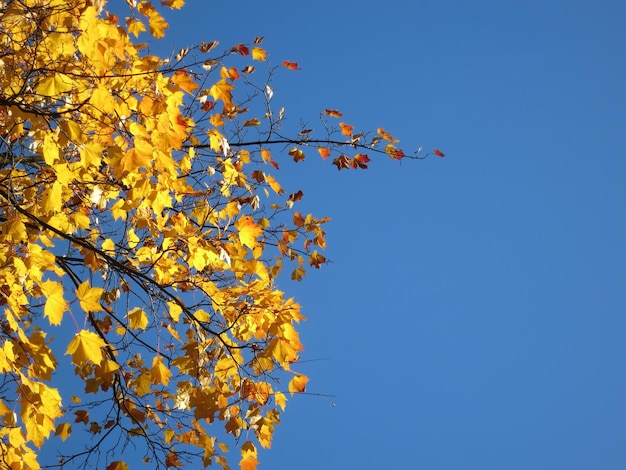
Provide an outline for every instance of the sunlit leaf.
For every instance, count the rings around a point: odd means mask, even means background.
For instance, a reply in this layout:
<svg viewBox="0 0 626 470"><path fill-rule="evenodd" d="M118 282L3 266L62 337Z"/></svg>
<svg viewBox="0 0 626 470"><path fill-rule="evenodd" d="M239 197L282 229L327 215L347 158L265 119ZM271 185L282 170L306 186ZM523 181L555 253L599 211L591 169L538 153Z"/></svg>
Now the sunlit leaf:
<svg viewBox="0 0 626 470"><path fill-rule="evenodd" d="M102 338L95 333L87 330L81 330L72 340L69 344L66 353L72 355L72 361L78 365L85 363L86 361L90 361L95 364L99 364L103 358L103 354L102 350L106 345Z"/></svg>
<svg viewBox="0 0 626 470"><path fill-rule="evenodd" d="M76 290L76 295L80 302L80 305L83 310L87 312L92 312L101 310L102 308L100 301L103 293L103 289L99 287L91 287L89 281L84 281Z"/></svg>
<svg viewBox="0 0 626 470"><path fill-rule="evenodd" d="M290 380L288 388L289 388L289 391L292 395L296 393L301 393L305 391L307 383L309 379L305 376L301 375L296 375Z"/></svg>
<svg viewBox="0 0 626 470"><path fill-rule="evenodd" d="M291 70L301 70L296 62L292 62L284 60L282 64L285 67Z"/></svg>

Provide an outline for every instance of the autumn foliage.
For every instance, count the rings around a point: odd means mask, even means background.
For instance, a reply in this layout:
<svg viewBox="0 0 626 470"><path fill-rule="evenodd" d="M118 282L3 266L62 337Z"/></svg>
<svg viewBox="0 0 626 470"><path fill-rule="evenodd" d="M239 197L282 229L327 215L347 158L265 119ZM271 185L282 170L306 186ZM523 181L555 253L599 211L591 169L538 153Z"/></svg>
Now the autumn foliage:
<svg viewBox="0 0 626 470"><path fill-rule="evenodd" d="M280 159L304 160L310 153L329 160L339 169L366 169L374 153L399 159L407 157L383 128L371 133L357 132L336 109L321 111L322 135L306 128L292 137L281 134L285 109L274 110L269 78L273 72L261 39L220 49L217 41L204 42L166 59L145 53L143 42L164 36L168 24L159 9L182 7L183 0L167 0L157 7L147 1L129 1L122 11L108 12L105 1L65 0L14 0L0 3L0 420L0 467L15 469L37 469L42 464L72 467L87 463L112 470L129 468L123 459L132 448L153 468L220 465L228 469L229 446L238 448L237 462L243 470L257 467L257 446L269 447L288 395L304 392L308 378L294 370L302 348L295 325L304 319L298 304L276 287L279 273L300 281L308 268L324 265L326 220L296 210L303 191L286 194L277 179ZM243 68L228 64L233 55L249 61ZM300 70L298 64L285 60L279 70ZM43 463L41 448L46 448L48 457ZM266 73L258 82L258 67Z"/></svg>

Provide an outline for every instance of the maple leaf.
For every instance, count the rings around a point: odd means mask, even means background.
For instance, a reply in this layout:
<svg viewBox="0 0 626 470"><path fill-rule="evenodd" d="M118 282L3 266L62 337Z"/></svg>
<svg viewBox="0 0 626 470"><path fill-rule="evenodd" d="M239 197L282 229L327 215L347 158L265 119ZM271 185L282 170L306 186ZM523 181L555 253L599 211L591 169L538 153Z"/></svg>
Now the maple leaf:
<svg viewBox="0 0 626 470"><path fill-rule="evenodd" d="M296 147L294 147L290 149L288 153L292 158L295 162L301 161L305 159L305 157L304 152L300 149Z"/></svg>
<svg viewBox="0 0 626 470"><path fill-rule="evenodd" d="M126 22L128 34L132 34L136 36L134 37L138 37L140 33L146 31L146 27L142 21L132 18L128 17L130 18L126 18Z"/></svg>
<svg viewBox="0 0 626 470"><path fill-rule="evenodd" d="M357 154L352 160L356 163L354 164L360 168L365 169L367 169L368 168L367 163L372 160L370 160L365 154Z"/></svg>
<svg viewBox="0 0 626 470"><path fill-rule="evenodd" d="M133 329L138 329L145 330L148 324L148 318L146 314L141 308L135 308L129 311L127 315L129 320L129 327Z"/></svg>
<svg viewBox="0 0 626 470"><path fill-rule="evenodd" d="M60 325L64 313L68 308L67 304L63 297L63 287L61 283L56 282L49 280L42 282L41 287L44 294L47 298L44 308L44 314L49 320L51 325Z"/></svg>
<svg viewBox="0 0 626 470"><path fill-rule="evenodd" d="M216 83L210 88L209 93L213 98L215 100L222 100L225 106L229 108L233 106L231 90L233 89L233 85L229 83L224 79L223 79Z"/></svg>
<svg viewBox="0 0 626 470"><path fill-rule="evenodd" d="M177 70L172 77L172 82L179 86L182 89L188 93L192 94L199 86L185 70Z"/></svg>
<svg viewBox="0 0 626 470"><path fill-rule="evenodd" d="M220 74L221 78L225 79L227 78L231 80L232 81L236 80L241 77L240 76L236 68L232 67L226 68L228 67L222 67Z"/></svg>
<svg viewBox="0 0 626 470"><path fill-rule="evenodd" d="M318 151L321 157L324 159L328 158L331 154L330 150L326 147L318 147Z"/></svg>
<svg viewBox="0 0 626 470"><path fill-rule="evenodd" d="M94 333L87 330L82 330L78 333L77 333L68 346L65 355L69 354L72 355L72 361L77 365L81 365L88 361L90 361L95 364L99 364L102 362L103 356L102 348L106 346L106 344L101 337Z"/></svg>
<svg viewBox="0 0 626 470"><path fill-rule="evenodd" d="M89 415L88 411L84 410L79 410L75 412L74 411L75 417L75 422L78 423L83 422L81 423L88 424L89 420Z"/></svg>
<svg viewBox="0 0 626 470"><path fill-rule="evenodd" d="M309 379L303 375L295 375L290 381L288 387L289 391L292 395L296 393L302 393L306 390L306 385Z"/></svg>
<svg viewBox="0 0 626 470"><path fill-rule="evenodd" d="M354 128L354 126L346 124L342 122L339 123L341 129L341 133L345 136L352 136L353 126Z"/></svg>
<svg viewBox="0 0 626 470"><path fill-rule="evenodd" d="M257 451L255 446L249 441L248 441L242 445L241 452L242 458L240 461L240 470L256 470L257 466L259 462L257 458Z"/></svg>
<svg viewBox="0 0 626 470"><path fill-rule="evenodd" d="M303 191L299 190L295 193L289 194L288 201L292 202L292 204L302 199L303 195Z"/></svg>
<svg viewBox="0 0 626 470"><path fill-rule="evenodd" d="M405 156L404 152L400 149L398 149L392 144L388 144L385 148L385 152L393 159L401 160Z"/></svg>
<svg viewBox="0 0 626 470"><path fill-rule="evenodd" d="M70 436L71 432L71 427L70 423L61 423L56 427L55 431L55 435L59 436L62 440L63 441L64 441Z"/></svg>
<svg viewBox="0 0 626 470"><path fill-rule="evenodd" d="M379 128L378 127L377 132L383 139L393 143L397 143L400 142L396 139L395 139L388 133L381 128Z"/></svg>
<svg viewBox="0 0 626 470"><path fill-rule="evenodd" d="M167 22L163 18L151 4L150 2L141 2L139 5L139 10L142 14L148 18L150 33L152 36L158 39L165 36L165 31L169 26Z"/></svg>
<svg viewBox="0 0 626 470"><path fill-rule="evenodd" d="M338 170L351 168L350 159L345 155L341 155L333 160L332 164L336 165Z"/></svg>
<svg viewBox="0 0 626 470"><path fill-rule="evenodd" d="M253 60L264 61L266 60L266 51L263 49L258 47L254 47L253 49L252 47L252 56Z"/></svg>
<svg viewBox="0 0 626 470"><path fill-rule="evenodd" d="M155 356L152 363L152 367L150 372L151 382L156 385L161 384L166 386L169 382L170 378L172 374L170 370L163 363L162 356Z"/></svg>
<svg viewBox="0 0 626 470"><path fill-rule="evenodd" d="M243 44L238 44L232 48L232 52L234 52L238 53L243 56L247 56L249 53L249 49Z"/></svg>
<svg viewBox="0 0 626 470"><path fill-rule="evenodd" d="M244 124L244 127L258 126L262 123L256 118L252 118L254 119L244 121L243 126Z"/></svg>
<svg viewBox="0 0 626 470"><path fill-rule="evenodd" d="M53 75L41 81L36 88L36 92L41 95L51 97L58 97L64 93L70 91L75 86L75 82L68 75L60 73L54 73Z"/></svg>
<svg viewBox="0 0 626 470"><path fill-rule="evenodd" d="M249 216L241 216L235 224L236 229L237 228L240 241L243 245L247 246L251 249L254 249L257 245L257 238L262 235L263 229L255 223L253 218Z"/></svg>
<svg viewBox="0 0 626 470"><path fill-rule="evenodd" d="M291 62L286 60L281 64L285 67L291 70L301 70L296 62Z"/></svg>
<svg viewBox="0 0 626 470"><path fill-rule="evenodd" d="M208 43L205 43L204 40L201 44L200 48L201 52L206 53L210 51L216 47L219 43L218 41L212 41Z"/></svg>
<svg viewBox="0 0 626 470"><path fill-rule="evenodd" d="M324 111L324 115L325 114L332 117L339 118L343 116L343 114L337 110L327 109L325 109Z"/></svg>
<svg viewBox="0 0 626 470"><path fill-rule="evenodd" d="M316 251L313 251L309 258L309 265L314 267L318 270L321 266L321 265L326 263L327 261L325 257Z"/></svg>
<svg viewBox="0 0 626 470"><path fill-rule="evenodd" d="M91 287L89 281L84 281L76 290L76 297L79 299L81 307L85 312L95 312L103 309L100 302L103 292L103 288L95 287Z"/></svg>

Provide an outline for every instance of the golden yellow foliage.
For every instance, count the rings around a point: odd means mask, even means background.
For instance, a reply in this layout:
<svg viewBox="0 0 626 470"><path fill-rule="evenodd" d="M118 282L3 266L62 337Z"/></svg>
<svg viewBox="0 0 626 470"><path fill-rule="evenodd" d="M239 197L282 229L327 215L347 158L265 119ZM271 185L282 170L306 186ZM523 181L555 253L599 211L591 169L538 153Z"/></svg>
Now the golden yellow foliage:
<svg viewBox="0 0 626 470"><path fill-rule="evenodd" d="M255 64L272 75L260 37L219 54L215 40L178 52L174 60L152 56L138 39L163 38L168 27L162 7L182 8L184 0L129 0L126 18L109 12L106 0L28 0L7 2L0 10L0 373L7 377L0 407L0 445L2 463L9 468L37 468L45 453L36 451L48 441L64 458L75 459L76 440L89 433L95 438L81 458L87 468L95 448L106 458L103 469L128 469L124 454L114 443L132 441L131 447L147 449L147 457L169 467L182 467L181 451L205 467L216 463L227 469L228 448L211 426L218 421L235 439L245 434L263 447L269 447L287 395L304 392L308 378L292 371L303 349L295 324L304 319L296 302L277 288L277 280L302 279L308 269L326 264L324 219L290 210L304 195L296 189L289 197L277 179L279 152L283 151L295 161L304 160L304 147L315 147L323 159L335 153L337 169L366 168L370 159L362 152L349 159L351 149L403 157L395 138L380 128L371 143L342 121L338 129L323 121L327 133L317 137L309 128L288 139L277 133L285 110L270 107L275 92L263 78L257 84ZM241 451L240 468L254 470L259 462L254 442L234 443ZM248 65L234 67L228 60L233 53ZM285 68L299 70L297 63L284 61ZM328 110L321 116L340 117L340 112ZM390 143L383 150L376 147L379 139ZM72 377L70 392L63 380ZM245 140L252 131L261 137Z"/></svg>

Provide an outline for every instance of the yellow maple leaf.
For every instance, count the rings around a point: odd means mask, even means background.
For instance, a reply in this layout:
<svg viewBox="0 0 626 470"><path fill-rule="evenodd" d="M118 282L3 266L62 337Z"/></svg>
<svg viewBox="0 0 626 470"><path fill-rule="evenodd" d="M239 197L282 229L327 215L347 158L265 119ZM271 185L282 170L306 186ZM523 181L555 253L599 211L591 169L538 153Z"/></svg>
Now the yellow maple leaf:
<svg viewBox="0 0 626 470"><path fill-rule="evenodd" d="M170 378L172 374L168 367L163 364L162 356L155 356L152 363L152 367L150 372L151 382L156 385L160 384L164 385L168 385Z"/></svg>
<svg viewBox="0 0 626 470"><path fill-rule="evenodd" d="M242 216L235 224L235 228L237 228L239 236L240 241L243 245L247 246L251 249L254 249L257 245L257 238L263 233L263 229L255 223L253 218L250 216Z"/></svg>
<svg viewBox="0 0 626 470"><path fill-rule="evenodd" d="M231 90L235 87L226 81L226 79L222 79L216 83L209 89L209 93L213 98L215 100L222 100L225 106L225 107L229 108L233 107Z"/></svg>
<svg viewBox="0 0 626 470"><path fill-rule="evenodd" d="M305 376L301 375L295 375L290 381L288 387L291 394L297 393L301 393L305 391L306 385L309 379Z"/></svg>
<svg viewBox="0 0 626 470"><path fill-rule="evenodd" d="M63 205L62 190L62 184L58 180L55 181L45 189L42 195L41 206L44 212L48 214L56 213L61 209Z"/></svg>
<svg viewBox="0 0 626 470"><path fill-rule="evenodd" d="M100 302L103 293L103 289L98 287L91 287L89 281L84 281L76 290L76 297L79 299L81 307L85 312L93 312L97 311L102 310Z"/></svg>
<svg viewBox="0 0 626 470"><path fill-rule="evenodd" d="M275 392L274 397L275 402L284 412L284 410L286 406L286 399L285 395L281 392Z"/></svg>
<svg viewBox="0 0 626 470"><path fill-rule="evenodd" d="M44 316L47 317L51 325L60 325L64 313L68 308L67 304L63 297L63 289L62 284L51 280L42 282L41 287L44 294L47 298L44 308Z"/></svg>
<svg viewBox="0 0 626 470"><path fill-rule="evenodd" d="M103 356L102 348L106 346L106 344L102 338L95 333L87 330L81 330L69 344L65 354L69 354L72 355L72 362L77 365L81 365L89 361L95 364L99 364L102 362Z"/></svg>
<svg viewBox="0 0 626 470"><path fill-rule="evenodd" d="M264 49L257 47L253 47L251 51L252 56L253 60L264 61L266 60L266 52Z"/></svg>
<svg viewBox="0 0 626 470"><path fill-rule="evenodd" d="M58 72L42 80L36 87L36 92L41 95L51 97L58 97L62 94L71 90L76 83L67 75Z"/></svg>
<svg viewBox="0 0 626 470"><path fill-rule="evenodd" d="M133 308L135 309L130 310L127 315L129 320L129 325L131 329L138 329L145 330L147 326L148 322L148 318L146 313L142 309L138 308Z"/></svg>
<svg viewBox="0 0 626 470"><path fill-rule="evenodd" d="M134 37L138 37L140 33L145 31L146 29L144 23L139 20L130 17L126 19L127 30L129 34L132 34L136 36Z"/></svg>
<svg viewBox="0 0 626 470"><path fill-rule="evenodd" d="M164 37L165 31L169 26L167 22L163 18L149 2L142 2L139 6L139 10L142 14L148 18L148 21L150 30L150 34L157 39Z"/></svg>
<svg viewBox="0 0 626 470"><path fill-rule="evenodd" d="M58 143L56 136L53 134L47 133L43 140L42 151L43 157L46 164L52 166L56 161L61 159L61 150Z"/></svg>

